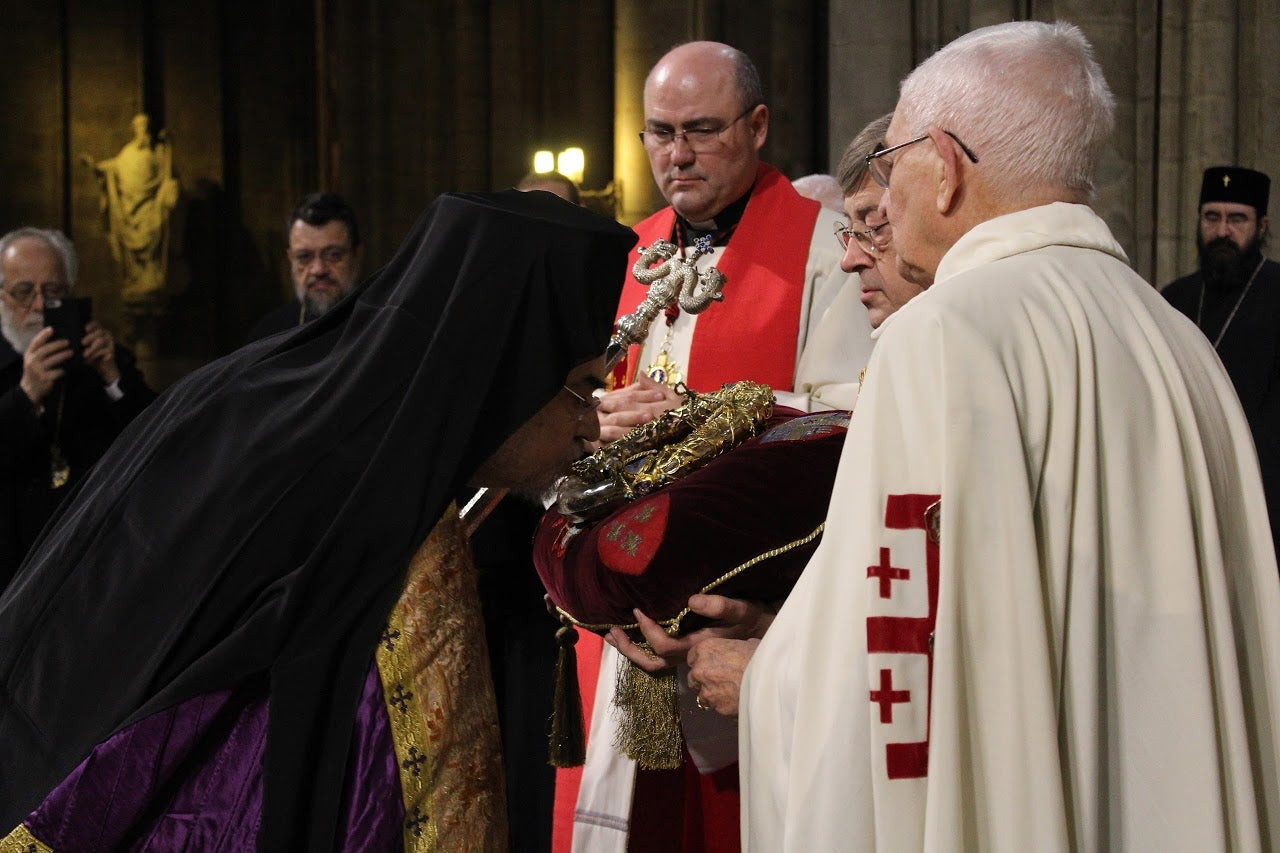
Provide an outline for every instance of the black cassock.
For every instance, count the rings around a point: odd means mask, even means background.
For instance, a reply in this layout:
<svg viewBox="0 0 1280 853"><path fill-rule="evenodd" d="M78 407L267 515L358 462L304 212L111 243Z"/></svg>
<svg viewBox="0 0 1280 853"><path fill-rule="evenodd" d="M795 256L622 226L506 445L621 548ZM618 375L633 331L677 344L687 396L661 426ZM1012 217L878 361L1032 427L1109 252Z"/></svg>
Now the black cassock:
<svg viewBox="0 0 1280 853"><path fill-rule="evenodd" d="M1202 275L1197 272L1169 284L1162 292L1171 305L1199 324L1208 339L1217 342L1216 349L1232 381L1249 423L1258 455L1273 540L1280 547L1280 264L1266 259L1246 293L1244 282L1230 289L1202 286Z"/></svg>
<svg viewBox="0 0 1280 853"><path fill-rule="evenodd" d="M443 195L425 211L392 261L326 315L298 329L255 342L197 371L167 391L129 427L58 513L0 601L0 827L12 828L101 741L124 725L201 693L265 677L270 693L261 849L331 849L355 709L381 626L400 593L409 559L471 473L519 426L554 396L571 368L604 352L634 232L543 192Z"/></svg>

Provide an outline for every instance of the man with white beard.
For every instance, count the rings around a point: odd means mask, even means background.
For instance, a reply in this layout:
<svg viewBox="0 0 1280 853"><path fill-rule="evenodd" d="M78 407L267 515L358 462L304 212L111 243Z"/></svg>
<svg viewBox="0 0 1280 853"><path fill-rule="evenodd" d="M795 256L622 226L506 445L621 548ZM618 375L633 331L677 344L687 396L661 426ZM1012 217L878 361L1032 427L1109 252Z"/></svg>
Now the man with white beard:
<svg viewBox="0 0 1280 853"><path fill-rule="evenodd" d="M126 425L154 396L127 350L116 345L110 333L94 320L86 323L78 360L73 363L73 345L44 324L45 304L68 297L74 285L78 260L71 242L59 231L24 227L0 237L0 421L0 590L7 584L57 506Z"/></svg>

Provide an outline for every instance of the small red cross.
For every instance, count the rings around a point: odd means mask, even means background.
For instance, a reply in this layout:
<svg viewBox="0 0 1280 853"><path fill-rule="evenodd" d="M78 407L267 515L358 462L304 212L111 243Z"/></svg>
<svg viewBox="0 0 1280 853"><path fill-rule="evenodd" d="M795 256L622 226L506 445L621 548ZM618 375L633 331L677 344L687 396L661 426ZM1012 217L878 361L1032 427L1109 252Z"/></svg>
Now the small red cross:
<svg viewBox="0 0 1280 853"><path fill-rule="evenodd" d="M933 670L932 638L937 618L940 569L939 542L933 531L940 496L935 494L897 494L886 497L885 526L886 530L919 530L923 535L925 554L924 578L927 589L927 614L911 616L899 613L868 615L866 620L868 653L923 655L928 662L928 680L923 683L911 682L912 691L893 691L891 670L881 668L880 689L870 693L871 701L880 706L880 723L891 723L893 703L909 701L913 692L924 705L920 707L928 714ZM886 770L888 779L925 778L928 772L928 722L923 740L908 742L890 742L885 744ZM883 599L888 597L883 591L894 580L903 580L911 571L890 567L888 548L880 547L880 565L869 567L867 576L880 578ZM899 609L896 602L886 608Z"/></svg>
<svg viewBox="0 0 1280 853"><path fill-rule="evenodd" d="M892 689L892 675L889 669L885 668L880 670L880 689L869 692L870 701L880 706L880 722L887 724L892 723L893 704L898 703L905 703L910 701L910 691Z"/></svg>
<svg viewBox="0 0 1280 853"><path fill-rule="evenodd" d="M880 563L867 567L867 578L879 578L880 598L891 598L891 584L893 580L907 580L910 576L910 571L904 568L892 567L890 563L890 549L886 547L880 547Z"/></svg>

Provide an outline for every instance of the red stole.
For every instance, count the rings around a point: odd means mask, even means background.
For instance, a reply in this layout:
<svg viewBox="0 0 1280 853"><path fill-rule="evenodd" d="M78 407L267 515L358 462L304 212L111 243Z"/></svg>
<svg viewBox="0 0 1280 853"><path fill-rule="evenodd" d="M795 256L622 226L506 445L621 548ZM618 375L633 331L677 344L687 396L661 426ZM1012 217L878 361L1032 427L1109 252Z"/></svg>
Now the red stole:
<svg viewBox="0 0 1280 853"><path fill-rule="evenodd" d="M820 204L797 194L788 179L775 168L761 162L750 199L737 226L716 266L726 277L723 303L714 304L698 317L685 376L687 384L696 390L714 391L727 382L744 379L760 382L779 390L793 389L796 351L805 283L805 271ZM639 257L639 250L659 239L670 240L675 220L675 211L669 206L634 226L640 240L630 257L628 270ZM647 294L647 287L629 276L620 298L618 317L634 311ZM638 368L640 346L629 350L618 386L631 383ZM655 319L651 334L661 334L661 319Z"/></svg>
<svg viewBox="0 0 1280 853"><path fill-rule="evenodd" d="M808 258L820 204L797 194L787 178L770 165L761 162L750 199L727 247L716 265L726 276L725 300L708 308L698 319L685 374L689 387L708 392L734 380L750 379L780 390L793 390L796 353ZM657 774L657 786L640 782L635 796L645 801L654 789L676 795L669 809L691 794L685 807L668 812L673 819L668 829L684 837L683 850L735 850L739 849L736 764L730 774L736 784L725 786L711 776L701 778L690 760L678 771L645 771ZM582 768L570 768L557 771L552 850L568 853ZM577 648L579 682L584 702L584 729L589 730L602 647L600 637L580 630ZM675 211L669 206L634 226L641 241L631 253L628 271L638 258L640 249L659 239L669 240L675 223ZM648 289L629 275L620 298L618 317L631 312L643 301ZM640 346L633 346L614 372L616 387L631 383L639 366ZM630 847L642 849L646 827L641 826ZM656 318L651 334L662 334L661 320ZM690 789L680 786L681 776ZM703 835L702 843L690 836Z"/></svg>

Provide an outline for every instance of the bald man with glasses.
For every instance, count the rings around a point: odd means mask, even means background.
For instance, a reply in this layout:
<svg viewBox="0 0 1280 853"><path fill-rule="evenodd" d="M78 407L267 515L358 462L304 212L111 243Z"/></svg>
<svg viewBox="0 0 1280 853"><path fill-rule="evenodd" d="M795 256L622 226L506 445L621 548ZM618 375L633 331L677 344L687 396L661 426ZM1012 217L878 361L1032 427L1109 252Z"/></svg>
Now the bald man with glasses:
<svg viewBox="0 0 1280 853"><path fill-rule="evenodd" d="M696 315L673 309L654 318L643 346L633 347L612 376L614 389L603 395L599 409L602 440L612 441L682 402L676 388L681 383L697 391L714 391L726 382L748 379L770 385L779 404L809 411L852 407L858 376L871 352L870 327L853 278L840 268L841 252L831 236L839 214L797 194L789 179L759 157L768 135L770 117L758 72L747 55L726 44L693 41L672 49L651 69L644 87L644 125L638 134L657 186L669 205L635 226L642 248L666 239L701 270L715 265L727 278L723 299ZM582 849L601 851L626 849L633 825L650 849L685 850L691 838L701 851L730 851L738 848L736 758L731 723L696 709L691 691L680 697L682 708L700 718L684 729L690 752L680 770L640 770L613 749L612 674L623 658L607 648L597 668L598 638L579 635L579 668L590 730L580 795L573 771L559 774L555 850ZM629 279L620 301L618 315L632 312L645 296L645 287ZM684 801L669 794L687 789L700 792ZM711 248L705 255L694 251L699 240Z"/></svg>

